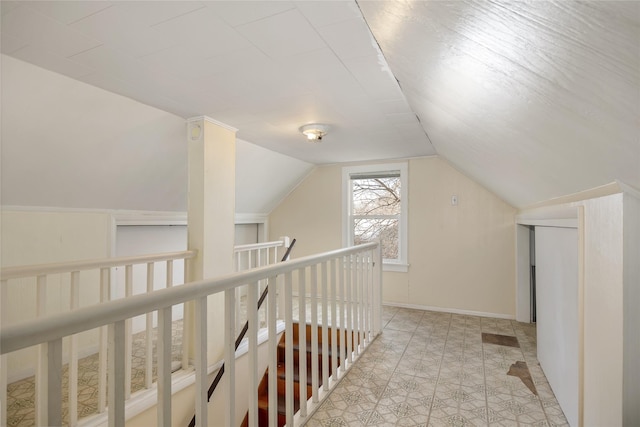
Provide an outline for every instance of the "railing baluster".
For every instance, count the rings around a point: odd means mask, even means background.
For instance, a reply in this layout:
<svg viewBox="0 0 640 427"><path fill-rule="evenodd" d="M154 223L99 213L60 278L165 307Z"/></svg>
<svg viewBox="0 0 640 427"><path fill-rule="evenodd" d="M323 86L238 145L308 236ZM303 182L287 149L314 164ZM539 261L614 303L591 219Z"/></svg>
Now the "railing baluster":
<svg viewBox="0 0 640 427"><path fill-rule="evenodd" d="M356 310L355 315L355 323L356 325L354 329L358 332L356 336L358 341L356 345L356 355L359 355L362 350L362 301L359 299L362 298L362 292L360 288L362 277L360 273L360 265L362 261L360 255L356 254L355 257L356 268L353 269L354 283L354 290L353 301L355 305Z"/></svg>
<svg viewBox="0 0 640 427"><path fill-rule="evenodd" d="M298 270L299 306L299 335L298 340L299 352L299 385L300 407L300 416L304 419L307 415L307 351L306 328L306 268L302 268Z"/></svg>
<svg viewBox="0 0 640 427"><path fill-rule="evenodd" d="M169 288L173 286L173 260L167 260L166 263L166 287Z"/></svg>
<svg viewBox="0 0 640 427"><path fill-rule="evenodd" d="M124 364L125 326L124 319L108 326L108 393L108 423L109 427L120 427L124 426L125 418L125 407L124 403L125 399Z"/></svg>
<svg viewBox="0 0 640 427"><path fill-rule="evenodd" d="M382 277L382 260L381 247L379 243L377 248L373 249L373 263L374 269L372 273L372 292L373 314L373 331L375 337L380 333L382 325L382 289L381 285Z"/></svg>
<svg viewBox="0 0 640 427"><path fill-rule="evenodd" d="M68 380L69 391L68 402L69 425L73 427L77 425L78 417L78 336L75 334L70 336L69 353ZM70 309L75 311L79 306L79 281L80 271L72 271L70 278Z"/></svg>
<svg viewBox="0 0 640 427"><path fill-rule="evenodd" d="M100 328L99 364L98 393L98 412L101 413L105 411L107 403L107 372L108 368L107 363L108 336L107 325ZM110 300L110 268L100 268L100 298L101 302L106 302Z"/></svg>
<svg viewBox="0 0 640 427"><path fill-rule="evenodd" d="M362 352L364 348L364 324L363 314L364 306L363 302L364 298L363 279L363 270L364 260L360 254L357 255L358 263L358 267L357 271L358 283L358 324L359 338L358 355Z"/></svg>
<svg viewBox="0 0 640 427"><path fill-rule="evenodd" d="M352 319L353 311L352 302L353 304L352 293L353 265L353 256L349 255L347 258L346 281L346 293L347 315L346 323L347 329L347 361L350 368L353 361L353 324Z"/></svg>
<svg viewBox="0 0 640 427"><path fill-rule="evenodd" d="M151 312L146 314L146 321L145 344L146 351L145 360L145 388L149 389L152 387L153 379L153 338L152 334L153 330L153 313ZM146 292L149 293L153 292L154 286L154 263L147 263L147 271Z"/></svg>
<svg viewBox="0 0 640 427"><path fill-rule="evenodd" d="M128 318L125 322L125 399L129 399L131 394L131 389L132 349L132 319ZM125 299L133 295L133 265L130 264L125 266Z"/></svg>
<svg viewBox="0 0 640 427"><path fill-rule="evenodd" d="M208 426L207 413L207 391L208 387L207 380L207 302L207 296L196 299L194 304L195 324L195 335L194 339L195 355L194 359L196 380L195 383L195 406L196 426L200 427L204 427ZM231 366L230 365L229 378L233 378ZM231 344L230 351L233 351L233 344ZM233 289L225 293L233 292ZM230 314L233 315L233 309ZM230 385L233 382L229 381Z"/></svg>
<svg viewBox="0 0 640 427"><path fill-rule="evenodd" d="M0 425L7 425L7 355L3 354L0 357ZM8 299L8 281L3 279L0 283L0 324L6 325L8 320L7 297Z"/></svg>
<svg viewBox="0 0 640 427"><path fill-rule="evenodd" d="M365 261L363 271L363 296L364 316L363 316L365 340L367 347L370 343L370 317L369 294L369 288L370 290L369 281L370 259L369 255L365 253L364 258Z"/></svg>
<svg viewBox="0 0 640 427"><path fill-rule="evenodd" d="M38 346L38 364L36 369L35 382L36 394L35 398L36 414L36 425L49 425L48 418L48 410L47 405L48 399L47 368L47 360L46 356L47 352L47 344L42 344ZM40 317L44 315L46 310L46 295L47 291L46 286L47 278L46 274L37 276L36 293L37 302L36 307L36 316Z"/></svg>
<svg viewBox="0 0 640 427"><path fill-rule="evenodd" d="M340 330L339 328L340 336L339 354L340 356L340 373L345 374L346 362L345 356L346 352L346 325L345 302L345 258L344 256L339 259L339 268L338 272L339 278L339 292Z"/></svg>
<svg viewBox="0 0 640 427"><path fill-rule="evenodd" d="M171 365L172 331L172 306L161 309L158 312L157 365L157 393L158 397L157 404L157 426L171 427Z"/></svg>
<svg viewBox="0 0 640 427"><path fill-rule="evenodd" d="M310 269L310 297L311 319L311 340L312 352L311 363L312 385L312 403L318 403L319 399L318 397L319 371L318 360L319 356L318 351L318 306L317 283L317 264L313 264ZM328 357L327 353L322 354L323 360ZM326 318L322 323L328 323Z"/></svg>
<svg viewBox="0 0 640 427"><path fill-rule="evenodd" d="M328 280L327 263L323 262L321 266L321 284L322 306L322 328L321 332L322 350L323 355L322 362L323 388L326 391L330 390L328 382L329 372L328 339L328 329L329 325L328 318L328 306L327 308L328 292L327 282ZM332 319L333 324L334 319Z"/></svg>
<svg viewBox="0 0 640 427"><path fill-rule="evenodd" d="M268 378L268 390L277 390L277 351L276 328L277 294L277 277L269 277L268 282L269 291L268 296L268 330L269 334L268 349L269 353ZM269 427L277 427L278 423L278 407L277 403L278 393L269 393L268 397L269 401Z"/></svg>
<svg viewBox="0 0 640 427"><path fill-rule="evenodd" d="M257 305L258 281L248 285L247 303L248 339L248 345L249 379L248 383L249 387L248 414L249 412L249 426L258 427L258 371L257 366L258 362L257 349L258 320Z"/></svg>
<svg viewBox="0 0 640 427"><path fill-rule="evenodd" d="M227 388L226 425L232 426L236 426L235 415L235 400L236 396L235 385L235 314L237 303L235 297L235 289L225 291L225 355L225 373L228 379Z"/></svg>
<svg viewBox="0 0 640 427"><path fill-rule="evenodd" d="M331 352L332 362L332 376L334 383L337 381L338 375L338 343L337 338L338 330L337 303L338 305L337 286L337 281L336 260L332 258L330 262L331 272L331 293L332 297L331 314L331 322L332 326L331 331L331 338L332 348ZM326 275L326 264L324 274ZM327 386L326 391L328 388L328 384ZM323 350L324 352L324 345Z"/></svg>
<svg viewBox="0 0 640 427"><path fill-rule="evenodd" d="M360 291L360 321L359 319L360 327L360 349L361 353L367 343L365 342L366 334L365 320L366 300L364 282L366 275L365 271L366 265L364 255L360 255L360 272L359 277Z"/></svg>
<svg viewBox="0 0 640 427"><path fill-rule="evenodd" d="M50 425L54 426L62 424L62 339L51 340L42 346L46 346L45 358L47 382L47 395L45 398L47 401L47 416L46 425Z"/></svg>
<svg viewBox="0 0 640 427"><path fill-rule="evenodd" d="M181 367L183 371L189 368L189 357L192 337L191 324L191 312L193 305L187 302L183 303L182 344L182 358ZM188 262L185 258L183 268L183 280L184 284L188 283Z"/></svg>
<svg viewBox="0 0 640 427"><path fill-rule="evenodd" d="M293 327L292 286L292 274L290 271L285 273L285 290L284 294L285 302L285 386L285 398L286 426L293 426L294 404L293 370L294 366L293 345Z"/></svg>

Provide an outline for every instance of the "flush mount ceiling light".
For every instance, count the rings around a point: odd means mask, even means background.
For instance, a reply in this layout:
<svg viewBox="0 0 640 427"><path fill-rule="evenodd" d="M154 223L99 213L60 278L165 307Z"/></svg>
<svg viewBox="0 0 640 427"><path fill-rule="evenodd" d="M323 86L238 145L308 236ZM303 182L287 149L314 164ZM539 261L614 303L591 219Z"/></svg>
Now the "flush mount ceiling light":
<svg viewBox="0 0 640 427"><path fill-rule="evenodd" d="M329 129L329 125L321 124L313 123L315 124L308 124L300 127L299 131L305 135L309 141L320 141L327 133Z"/></svg>

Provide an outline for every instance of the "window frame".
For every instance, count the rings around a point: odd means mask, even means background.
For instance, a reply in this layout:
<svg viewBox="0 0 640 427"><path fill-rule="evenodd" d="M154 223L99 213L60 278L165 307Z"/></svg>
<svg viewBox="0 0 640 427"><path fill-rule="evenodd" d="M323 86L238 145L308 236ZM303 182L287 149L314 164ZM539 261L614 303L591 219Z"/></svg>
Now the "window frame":
<svg viewBox="0 0 640 427"><path fill-rule="evenodd" d="M400 183L401 187L400 192L400 211L398 229L398 256L397 260L391 260L387 259L383 260L383 271L407 272L409 267L408 262L408 162L401 162L399 163L391 163L351 166L346 166L342 168L342 194L343 198L342 215L342 225L343 230L342 234L343 246L347 247L354 245L353 233L352 206L353 200L351 180L351 176L357 174L364 174L387 173L397 171L400 173Z"/></svg>

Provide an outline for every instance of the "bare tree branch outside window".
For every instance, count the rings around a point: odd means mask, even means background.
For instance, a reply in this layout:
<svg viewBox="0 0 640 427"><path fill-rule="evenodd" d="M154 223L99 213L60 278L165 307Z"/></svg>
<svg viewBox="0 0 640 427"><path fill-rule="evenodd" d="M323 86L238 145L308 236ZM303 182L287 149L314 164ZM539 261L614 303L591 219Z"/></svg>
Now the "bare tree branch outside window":
<svg viewBox="0 0 640 427"><path fill-rule="evenodd" d="M365 243L377 239L381 240L383 259L398 259L400 210L401 204L400 191L401 181L399 176L384 176L380 177L352 178L352 210L351 214L354 237L354 244Z"/></svg>

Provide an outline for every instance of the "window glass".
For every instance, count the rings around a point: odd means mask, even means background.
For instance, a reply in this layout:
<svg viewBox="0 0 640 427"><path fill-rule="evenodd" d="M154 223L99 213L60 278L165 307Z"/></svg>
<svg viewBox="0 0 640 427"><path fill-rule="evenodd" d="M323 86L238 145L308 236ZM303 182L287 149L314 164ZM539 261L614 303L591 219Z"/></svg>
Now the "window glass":
<svg viewBox="0 0 640 427"><path fill-rule="evenodd" d="M355 174L351 177L352 210L351 215L354 244L366 243L377 239L381 240L383 259L397 260L399 255L398 247L399 241L398 229L401 210L401 180L398 171L391 174L369 175L362 177Z"/></svg>
<svg viewBox="0 0 640 427"><path fill-rule="evenodd" d="M361 244L380 239L384 270L401 271L407 271L407 222L406 218L407 170L407 163L386 164L355 166L343 168L343 184L344 206L343 239L346 246Z"/></svg>

